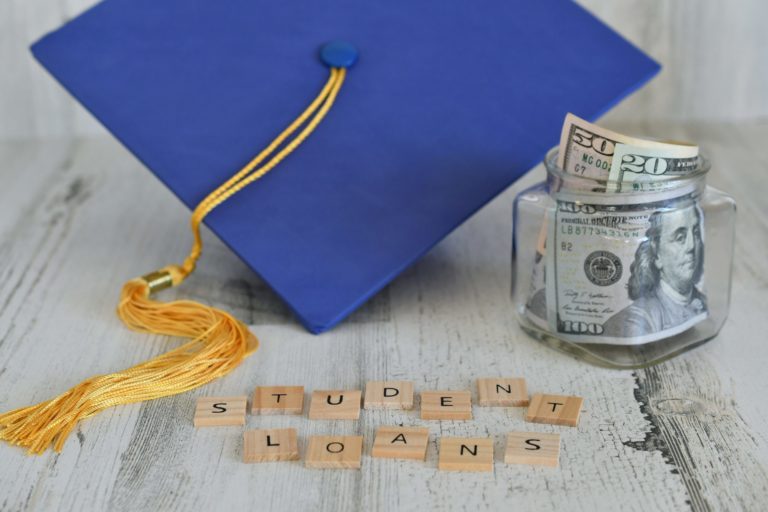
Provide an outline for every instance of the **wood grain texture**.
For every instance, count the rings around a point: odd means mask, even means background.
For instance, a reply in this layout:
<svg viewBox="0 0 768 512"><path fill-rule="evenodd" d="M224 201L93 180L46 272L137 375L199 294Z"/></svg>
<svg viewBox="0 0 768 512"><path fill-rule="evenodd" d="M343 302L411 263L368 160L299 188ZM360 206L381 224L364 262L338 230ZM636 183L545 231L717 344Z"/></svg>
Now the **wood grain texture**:
<svg viewBox="0 0 768 512"><path fill-rule="evenodd" d="M245 396L229 397L218 397L204 396L197 399L193 423L195 427L245 426L245 420L247 404L247 399Z"/></svg>
<svg viewBox="0 0 768 512"><path fill-rule="evenodd" d="M439 449L438 470L444 471L494 472L494 440L490 438L466 437L454 437L445 436L438 438Z"/></svg>
<svg viewBox="0 0 768 512"><path fill-rule="evenodd" d="M0 443L0 510L222 510L470 510L762 510L768 497L768 404L765 400L768 317L764 312L768 287L767 124L611 125L611 129L698 141L714 163L708 182L732 194L739 202L731 314L719 336L701 347L649 370L624 371L596 368L542 346L518 329L509 296L512 199L516 193L544 177L538 168L487 206L339 327L318 337L304 332L266 287L209 232L199 270L181 288L164 291L160 298L193 298L226 309L249 323L263 346L228 377L186 394L108 410L80 424L60 453L28 458L20 449ZM176 346L182 341L128 331L113 312L122 282L184 257L190 245L187 211L116 142L106 139L0 143L0 411L43 401L93 375L120 370ZM491 375L525 376L530 392L583 396L586 406L577 428L525 423L523 408L475 407L473 421L421 422L418 410L366 410L357 421L310 421L304 416L247 416L245 427L194 429L192 421L197 396L240 396L268 383L300 384L309 389L361 389L368 380L410 380L417 390L472 389L476 378ZM296 428L302 447L310 435L364 435L361 471L319 471L304 468L302 462L243 464L242 429ZM438 437L493 437L496 455L493 474L437 472ZM561 433L560 467L555 469L503 464L504 440L509 431ZM430 440L425 462L371 458L369 452L379 425L428 427Z"/></svg>
<svg viewBox="0 0 768 512"><path fill-rule="evenodd" d="M381 426L377 429L371 452L371 457L385 458L425 460L429 439L429 428L420 427Z"/></svg>
<svg viewBox="0 0 768 512"><path fill-rule="evenodd" d="M259 386L254 390L251 409L251 413L255 415L259 415L302 414L304 405L304 386Z"/></svg>
<svg viewBox="0 0 768 512"><path fill-rule="evenodd" d="M552 467L557 467L559 462L560 442L560 433L526 432L512 432L507 435L506 444L504 455L504 463L511 464L542 465Z"/></svg>
<svg viewBox="0 0 768 512"><path fill-rule="evenodd" d="M305 467L316 469L357 469L361 468L363 440L362 436L310 436L304 460Z"/></svg>
<svg viewBox="0 0 768 512"><path fill-rule="evenodd" d="M507 406L520 407L529 405L529 398L526 385L524 378L481 378L477 380L478 405L483 406Z"/></svg>
<svg viewBox="0 0 768 512"><path fill-rule="evenodd" d="M308 417L313 420L355 420L359 419L362 399L362 392L359 390L316 390L312 392Z"/></svg>
<svg viewBox="0 0 768 512"><path fill-rule="evenodd" d="M471 394L469 391L457 390L429 390L420 392L421 405L420 412L420 418L423 420L472 420L472 407Z"/></svg>
<svg viewBox="0 0 768 512"><path fill-rule="evenodd" d="M414 402L414 394L413 383L408 381L368 381L365 386L364 405L364 409L412 409Z"/></svg>
<svg viewBox="0 0 768 512"><path fill-rule="evenodd" d="M289 428L287 429L259 429L246 431L243 435L243 462L248 463L252 463L286 461L294 461L300 459L298 444L298 438L296 429Z"/></svg>
<svg viewBox="0 0 768 512"><path fill-rule="evenodd" d="M608 0L577 0L584 6L662 65L662 71L646 86L609 113L610 120L628 122L646 119L683 121L698 120L754 120L768 117L768 42L763 29L763 20L768 19L768 3L757 0L735 0L727 5L715 0L626 0L619 2Z"/></svg>
<svg viewBox="0 0 768 512"><path fill-rule="evenodd" d="M651 83L612 111L609 118L618 121L630 121L640 119L667 120L712 119L721 120L742 120L768 117L768 39L764 35L763 23L768 17L768 3L761 0L736 0L725 6L717 0L627 0L620 2L609 0L579 0L580 3L662 64L664 70ZM4 64L0 77L0 138L44 136L87 136L104 134L104 130L83 108L79 107L32 57L28 48L31 43L94 4L99 0L5 0L0 3L0 61Z"/></svg>
<svg viewBox="0 0 768 512"><path fill-rule="evenodd" d="M556 425L561 425L574 427L578 425L579 420L584 400L582 397L544 394L537 393L532 396L531 400L526 412L526 421L536 423L544 423Z"/></svg>

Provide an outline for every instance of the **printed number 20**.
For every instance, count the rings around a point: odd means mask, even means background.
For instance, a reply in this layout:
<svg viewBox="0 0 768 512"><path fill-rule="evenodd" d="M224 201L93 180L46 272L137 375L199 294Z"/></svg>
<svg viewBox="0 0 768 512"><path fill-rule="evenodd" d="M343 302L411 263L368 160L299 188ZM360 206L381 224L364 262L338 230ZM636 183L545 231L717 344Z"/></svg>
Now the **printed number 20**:
<svg viewBox="0 0 768 512"><path fill-rule="evenodd" d="M653 175L660 175L665 173L668 166L667 161L663 158L654 157L646 158L640 155L629 154L622 157L621 170L624 171L638 173L645 173Z"/></svg>

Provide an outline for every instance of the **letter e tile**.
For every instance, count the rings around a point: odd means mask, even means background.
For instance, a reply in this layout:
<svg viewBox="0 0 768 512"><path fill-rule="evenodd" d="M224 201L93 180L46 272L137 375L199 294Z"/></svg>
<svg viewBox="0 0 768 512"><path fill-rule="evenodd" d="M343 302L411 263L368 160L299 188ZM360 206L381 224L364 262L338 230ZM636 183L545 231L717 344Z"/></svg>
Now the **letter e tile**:
<svg viewBox="0 0 768 512"><path fill-rule="evenodd" d="M471 395L470 391L425 391L421 393L421 419L428 420L467 420L472 419L472 410Z"/></svg>

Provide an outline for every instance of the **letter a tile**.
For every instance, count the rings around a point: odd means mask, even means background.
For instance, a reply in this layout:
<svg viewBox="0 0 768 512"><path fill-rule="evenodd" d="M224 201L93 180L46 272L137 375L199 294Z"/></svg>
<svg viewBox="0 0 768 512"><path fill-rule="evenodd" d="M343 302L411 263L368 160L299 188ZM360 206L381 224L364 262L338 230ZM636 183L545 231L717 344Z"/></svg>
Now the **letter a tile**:
<svg viewBox="0 0 768 512"><path fill-rule="evenodd" d="M506 448L504 458L505 463L510 464L544 465L554 467L558 466L560 447L560 433L515 432L508 433Z"/></svg>
<svg viewBox="0 0 768 512"><path fill-rule="evenodd" d="M527 392L525 379L521 378L485 378L477 380L478 398L478 402L480 406L510 406L514 407L527 406L529 402L529 398Z"/></svg>
<svg viewBox="0 0 768 512"><path fill-rule="evenodd" d="M193 423L195 427L224 426L241 426L245 424L245 416L247 400L246 396L239 396L235 397L198 397Z"/></svg>
<svg viewBox="0 0 768 512"><path fill-rule="evenodd" d="M493 472L493 440L489 438L475 438L441 437L439 443L439 452L438 469L449 471L462 471Z"/></svg>
<svg viewBox="0 0 768 512"><path fill-rule="evenodd" d="M295 414L302 414L304 401L304 386L273 386L271 387L257 387L254 392L251 410L253 415L272 415Z"/></svg>
<svg viewBox="0 0 768 512"><path fill-rule="evenodd" d="M406 381L369 381L366 385L365 392L364 409L404 409L409 410L413 408L413 383Z"/></svg>
<svg viewBox="0 0 768 512"><path fill-rule="evenodd" d="M362 448L363 436L310 436L305 458L305 465L307 468L358 469L361 467Z"/></svg>
<svg viewBox="0 0 768 512"><path fill-rule="evenodd" d="M296 429L290 428L286 429L252 430L244 432L243 457L244 462L248 463L299 460L299 454Z"/></svg>
<svg viewBox="0 0 768 512"><path fill-rule="evenodd" d="M320 390L318 391L313 391L312 396L309 413L309 419L343 419L356 420L359 418L361 403L361 391L357 390Z"/></svg>
<svg viewBox="0 0 768 512"><path fill-rule="evenodd" d="M387 458L404 459L425 460L429 434L428 428L410 427L383 426L378 428L372 449L371 456L377 458Z"/></svg>
<svg viewBox="0 0 768 512"><path fill-rule="evenodd" d="M526 421L537 423L544 423L577 427L583 402L583 398L575 396L564 396L556 395L536 394L532 398L526 414Z"/></svg>

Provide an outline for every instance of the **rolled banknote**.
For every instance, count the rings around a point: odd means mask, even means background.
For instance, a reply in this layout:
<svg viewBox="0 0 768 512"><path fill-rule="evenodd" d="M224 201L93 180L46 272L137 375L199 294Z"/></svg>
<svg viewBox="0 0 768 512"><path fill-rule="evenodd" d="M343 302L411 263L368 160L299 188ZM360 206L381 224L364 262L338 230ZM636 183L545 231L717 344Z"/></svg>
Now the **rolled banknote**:
<svg viewBox="0 0 768 512"><path fill-rule="evenodd" d="M666 149L672 151L684 148L694 156L698 155L698 146L682 143L667 143L624 135L598 126L568 112L565 118L561 134L557 165L565 173L585 178L603 184L609 180L616 148L623 144L638 148Z"/></svg>
<svg viewBox="0 0 768 512"><path fill-rule="evenodd" d="M559 200L548 219L549 233L544 267L536 270L534 279L543 286L529 295L525 315L536 325L572 342L629 345L646 343L679 334L706 318L708 314L703 272L704 234L701 211L695 201L688 197L640 205L589 204Z"/></svg>
<svg viewBox="0 0 768 512"><path fill-rule="evenodd" d="M629 345L646 343L681 333L707 317L706 296L704 292L703 260L704 232L701 213L691 193L696 186L671 179L695 172L699 163L697 146L682 142L661 142L630 137L599 127L568 113L562 131L557 164L565 173L587 179L555 183L555 206L547 211L537 244L525 315L533 324L572 342ZM619 192L634 192L631 200L612 195ZM584 194L585 190L602 194Z"/></svg>
<svg viewBox="0 0 768 512"><path fill-rule="evenodd" d="M674 178L684 177L696 171L698 167L698 147L687 145L670 145L651 147L647 147L625 144L619 144L615 147L607 182L607 192L655 192L679 188Z"/></svg>
<svg viewBox="0 0 768 512"><path fill-rule="evenodd" d="M566 174L587 178L569 183L568 188L601 192L619 192L627 189L622 180L632 183L632 190L641 191L661 191L667 186L659 183L667 181L671 177L695 171L698 160L698 146L685 142L668 142L649 140L625 135L600 127L568 112L562 127L557 165ZM536 250L543 254L548 224L543 222ZM562 187L562 182L556 180L552 185L556 191Z"/></svg>

